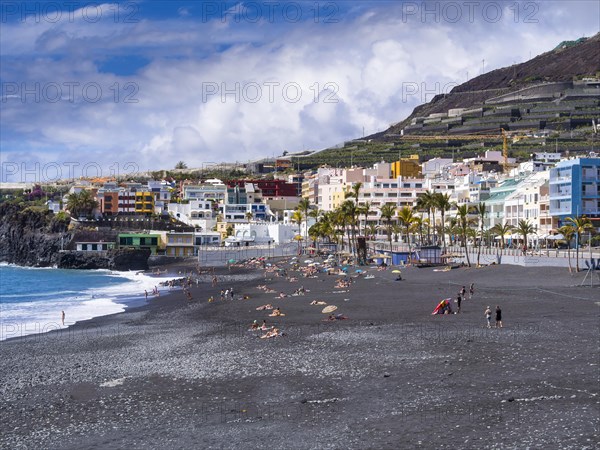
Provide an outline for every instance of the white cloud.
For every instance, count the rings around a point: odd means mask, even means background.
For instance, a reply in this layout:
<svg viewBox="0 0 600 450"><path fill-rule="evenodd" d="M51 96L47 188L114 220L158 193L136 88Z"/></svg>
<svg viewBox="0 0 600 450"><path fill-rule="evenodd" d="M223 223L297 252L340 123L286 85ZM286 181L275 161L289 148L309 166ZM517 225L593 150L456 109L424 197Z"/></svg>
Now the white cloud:
<svg viewBox="0 0 600 450"><path fill-rule="evenodd" d="M554 47L558 42L596 32L598 7L589 2L540 4L535 23L516 23L506 3L502 20L495 24L476 19L473 23L425 23L412 17L405 21L396 3L353 3L346 17L340 11L338 24L294 23L194 22L193 11L179 11L186 19L144 18L137 23L127 24L106 20L93 24L81 19L56 23L25 23L3 24L1 80L41 84L79 82L78 90L87 83L97 83L102 89L101 99L95 103L83 100L79 91L77 102L61 101L56 103L8 100L2 104L2 161L14 160L29 152L28 158L50 160L104 158L107 163L137 161L143 169L173 166L180 159L195 167L207 162L246 160L305 148L320 149L361 135L363 127L368 135L406 117L413 108L444 88L480 74L484 58L486 71L522 61ZM97 60L107 55L143 56L151 61L131 77L99 72ZM213 86L239 88L239 96L204 95ZM327 82L336 93L337 103L325 103ZM294 86L301 87L302 100L293 103ZM417 85L420 92L406 97L407 85ZM268 81L280 84L273 87L273 99L269 99ZM261 87L262 97L255 102L256 84ZM134 83L138 91L124 89L125 83ZM138 103L125 103L128 95ZM103 5L103 11L111 11L111 5ZM425 99L423 90L433 91Z"/></svg>

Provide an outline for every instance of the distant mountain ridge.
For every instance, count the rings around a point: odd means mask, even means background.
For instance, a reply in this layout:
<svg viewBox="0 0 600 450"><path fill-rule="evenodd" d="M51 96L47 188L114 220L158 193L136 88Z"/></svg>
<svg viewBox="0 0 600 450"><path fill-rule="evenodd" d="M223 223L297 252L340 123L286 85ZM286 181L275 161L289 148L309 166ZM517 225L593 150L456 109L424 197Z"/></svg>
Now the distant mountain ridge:
<svg viewBox="0 0 600 450"><path fill-rule="evenodd" d="M377 133L362 139L385 140L385 135L398 134L417 117L424 117L434 114L446 113L449 109L464 108L470 108L482 105L485 101L504 94L512 93L527 87L546 82L562 82L571 81L588 77L600 77L600 32L592 37L571 42L564 42L552 50L537 56L526 62L494 70L474 78L454 88L448 93L435 96L430 102L416 107L410 116L382 132Z"/></svg>

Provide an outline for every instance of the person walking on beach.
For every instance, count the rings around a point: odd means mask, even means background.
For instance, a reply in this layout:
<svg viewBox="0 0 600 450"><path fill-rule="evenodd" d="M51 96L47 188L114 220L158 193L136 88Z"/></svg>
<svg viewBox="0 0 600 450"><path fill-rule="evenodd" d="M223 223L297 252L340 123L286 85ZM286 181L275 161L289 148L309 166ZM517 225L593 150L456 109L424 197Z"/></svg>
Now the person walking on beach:
<svg viewBox="0 0 600 450"><path fill-rule="evenodd" d="M498 304L496 307L495 314L495 327L498 328L502 328L502 313L501 309Z"/></svg>
<svg viewBox="0 0 600 450"><path fill-rule="evenodd" d="M222 302L225 298L225 294L223 289L221 289L220 294L220 299Z"/></svg>
<svg viewBox="0 0 600 450"><path fill-rule="evenodd" d="M234 300L234 289L232 288L230 288L230 299L233 300Z"/></svg>
<svg viewBox="0 0 600 450"><path fill-rule="evenodd" d="M469 299L473 299L472 298L474 294L474 283L472 283L470 284L469 293Z"/></svg>
<svg viewBox="0 0 600 450"><path fill-rule="evenodd" d="M492 312L489 305L487 307L484 314L485 314L486 319L487 323L487 328L491 328L491 322Z"/></svg>
<svg viewBox="0 0 600 450"><path fill-rule="evenodd" d="M62 324L64 327L65 323L65 314L64 309L62 312L61 310L61 314Z"/></svg>
<svg viewBox="0 0 600 450"><path fill-rule="evenodd" d="M145 291L145 298L147 301L148 297L148 293L146 289Z"/></svg>
<svg viewBox="0 0 600 450"><path fill-rule="evenodd" d="M466 289L464 285L463 285L459 293L464 299L466 296Z"/></svg>
<svg viewBox="0 0 600 450"><path fill-rule="evenodd" d="M461 312L461 308L462 298L460 291L457 296L457 301L456 299L457 307L457 314Z"/></svg>

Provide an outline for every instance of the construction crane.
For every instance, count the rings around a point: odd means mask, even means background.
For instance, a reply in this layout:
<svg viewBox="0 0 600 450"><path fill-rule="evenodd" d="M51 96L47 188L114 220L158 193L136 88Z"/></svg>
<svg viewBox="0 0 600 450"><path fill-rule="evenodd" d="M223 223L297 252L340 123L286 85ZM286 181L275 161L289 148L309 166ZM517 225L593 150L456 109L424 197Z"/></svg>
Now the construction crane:
<svg viewBox="0 0 600 450"><path fill-rule="evenodd" d="M471 140L502 139L503 170L506 174L510 168L508 162L508 139L512 138L514 143L529 136L515 134L518 132L510 132L500 127L498 134L468 134L446 135L422 135L388 134L384 135L387 137L400 137L404 140L411 141L438 140ZM517 133L527 133L533 130L521 130Z"/></svg>

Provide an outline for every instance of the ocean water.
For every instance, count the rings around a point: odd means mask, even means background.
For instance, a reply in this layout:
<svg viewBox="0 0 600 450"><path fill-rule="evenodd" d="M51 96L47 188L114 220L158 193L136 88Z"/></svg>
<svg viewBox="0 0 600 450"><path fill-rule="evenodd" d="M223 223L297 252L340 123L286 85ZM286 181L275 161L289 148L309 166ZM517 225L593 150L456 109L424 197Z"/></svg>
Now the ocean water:
<svg viewBox="0 0 600 450"><path fill-rule="evenodd" d="M26 335L42 333L67 327L79 321L124 311L128 307L145 303L145 289L149 292L160 282L171 278L158 278L135 272L120 272L104 270L70 270L50 268L27 268L4 264L0 264L0 340ZM62 324L62 311L65 311L65 320Z"/></svg>

